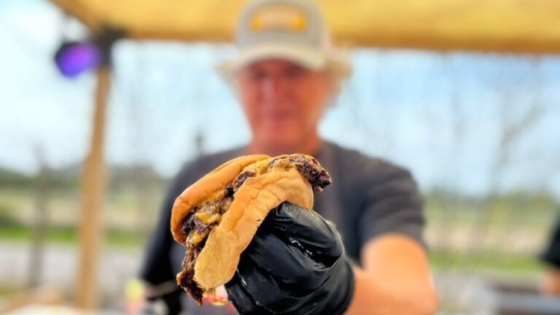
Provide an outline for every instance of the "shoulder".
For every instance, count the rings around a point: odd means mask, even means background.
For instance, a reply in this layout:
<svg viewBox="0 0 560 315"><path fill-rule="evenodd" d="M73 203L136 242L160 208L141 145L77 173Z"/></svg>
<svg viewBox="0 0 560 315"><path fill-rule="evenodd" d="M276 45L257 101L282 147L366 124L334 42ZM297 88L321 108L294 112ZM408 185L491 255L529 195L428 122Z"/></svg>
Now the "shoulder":
<svg viewBox="0 0 560 315"><path fill-rule="evenodd" d="M337 157L339 170L341 178L345 178L348 183L353 183L357 185L383 183L396 179L407 179L413 181L412 175L410 171L404 167L382 158L374 156L367 155L355 149L345 148L333 143L327 143Z"/></svg>
<svg viewBox="0 0 560 315"><path fill-rule="evenodd" d="M193 183L201 177L225 162L231 159L244 154L246 148L242 147L237 147L235 148L210 154L204 154L197 157L192 160L185 163L174 179L174 186L178 186L184 188Z"/></svg>

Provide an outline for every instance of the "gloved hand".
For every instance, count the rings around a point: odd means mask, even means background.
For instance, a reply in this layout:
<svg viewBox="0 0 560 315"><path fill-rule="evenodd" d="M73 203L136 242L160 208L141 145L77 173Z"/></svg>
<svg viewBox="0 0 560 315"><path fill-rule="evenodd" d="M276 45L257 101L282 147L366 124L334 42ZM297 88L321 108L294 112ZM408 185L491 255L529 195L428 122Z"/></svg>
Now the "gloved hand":
<svg viewBox="0 0 560 315"><path fill-rule="evenodd" d="M247 315L287 314L296 315L342 315L350 304L354 291L354 275L339 235L334 226L315 212L300 208L287 202L272 210L262 224L248 248L242 253L236 273L232 280L225 285L229 298L240 314Z"/></svg>

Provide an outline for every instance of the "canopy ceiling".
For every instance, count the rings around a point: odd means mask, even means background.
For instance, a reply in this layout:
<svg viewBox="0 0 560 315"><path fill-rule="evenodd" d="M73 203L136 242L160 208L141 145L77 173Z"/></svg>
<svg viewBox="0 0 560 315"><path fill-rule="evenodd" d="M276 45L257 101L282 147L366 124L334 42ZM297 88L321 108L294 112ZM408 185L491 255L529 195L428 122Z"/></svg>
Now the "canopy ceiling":
<svg viewBox="0 0 560 315"><path fill-rule="evenodd" d="M465 50L528 53L560 53L560 1L553 0L347 0L318 0L336 41L354 47L417 48L439 50ZM70 14L75 16L95 31L103 25L110 25L126 29L128 37L135 39L148 39L221 42L231 40L236 18L244 0L50 0Z"/></svg>

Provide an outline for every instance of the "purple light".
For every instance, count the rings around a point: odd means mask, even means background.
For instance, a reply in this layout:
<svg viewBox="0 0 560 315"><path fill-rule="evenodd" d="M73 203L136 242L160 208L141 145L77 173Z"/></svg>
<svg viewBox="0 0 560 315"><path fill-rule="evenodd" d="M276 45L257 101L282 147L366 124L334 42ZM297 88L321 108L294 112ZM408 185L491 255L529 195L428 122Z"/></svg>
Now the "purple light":
<svg viewBox="0 0 560 315"><path fill-rule="evenodd" d="M62 74L67 77L74 77L83 72L97 67L101 62L101 54L98 48L94 45L90 43L69 42L62 45L56 53L55 58L56 65Z"/></svg>

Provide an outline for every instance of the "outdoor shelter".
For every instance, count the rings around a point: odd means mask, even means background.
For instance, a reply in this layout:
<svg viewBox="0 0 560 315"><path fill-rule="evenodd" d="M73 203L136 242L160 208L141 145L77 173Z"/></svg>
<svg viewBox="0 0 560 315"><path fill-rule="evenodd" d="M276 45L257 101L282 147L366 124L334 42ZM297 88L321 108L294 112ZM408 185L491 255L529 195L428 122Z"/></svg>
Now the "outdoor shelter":
<svg viewBox="0 0 560 315"><path fill-rule="evenodd" d="M532 1L516 0L456 0L452 1L444 0L421 1L409 0L400 1L380 0L318 0L336 42L358 47L416 48L420 49L490 51L528 53L560 53L560 30L557 26L557 18L560 11L560 2L552 0L536 0ZM51 0L68 13L76 17L94 32L100 32L104 26L111 26L125 30L127 37L133 39L153 39L187 41L222 42L231 41L237 15L245 0L167 1L145 0L141 1L125 0L111 2L100 0Z"/></svg>
<svg viewBox="0 0 560 315"><path fill-rule="evenodd" d="M335 43L353 48L362 47L423 49L441 51L469 51L534 54L560 54L560 29L557 25L560 12L560 2L553 0L470 0L397 1L383 0L318 0L334 38ZM168 40L188 42L228 42L232 39L237 15L245 0L166 1L146 0L141 1L127 0L112 1L96 0L50 0L67 13L75 17L88 27L94 37L103 39L108 51L114 40L125 38L137 40ZM100 240L100 221L104 187L103 147L106 101L110 86L110 68L108 63L98 69L98 90L96 96L93 135L84 175L84 186L81 235L80 277L77 288L77 303L79 307L90 308L95 306L97 285L95 263Z"/></svg>

